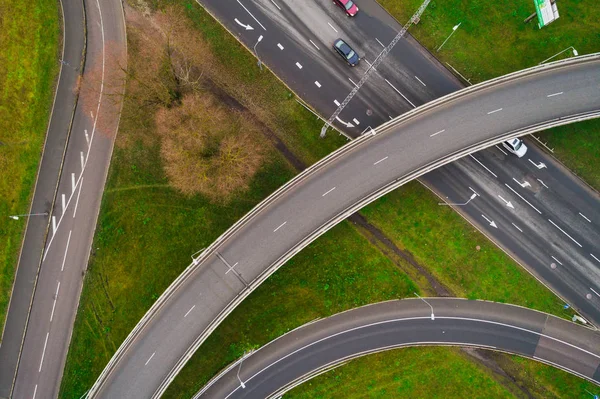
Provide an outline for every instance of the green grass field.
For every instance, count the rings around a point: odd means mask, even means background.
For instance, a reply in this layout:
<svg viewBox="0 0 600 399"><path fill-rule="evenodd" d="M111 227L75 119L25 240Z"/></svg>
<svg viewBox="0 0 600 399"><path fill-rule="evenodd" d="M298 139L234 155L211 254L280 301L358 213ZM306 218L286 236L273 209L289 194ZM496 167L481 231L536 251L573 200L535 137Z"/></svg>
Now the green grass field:
<svg viewBox="0 0 600 399"><path fill-rule="evenodd" d="M9 215L23 214L28 212L49 118L59 66L58 62L61 32L59 3L54 0L0 0L0 168L2 175L0 182L0 332L4 323L26 220L22 219L16 221L8 218Z"/></svg>
<svg viewBox="0 0 600 399"><path fill-rule="evenodd" d="M537 18L525 25L522 21L535 11L533 1L503 0L492 2L481 0L432 0L418 25L411 27L410 32L444 64L448 63L473 84L535 65L571 46L581 55L600 51L600 7L591 1L567 0L557 3L560 15L558 20L540 30L537 26ZM548 142L562 162L597 190L600 190L599 152L600 144L600 121L596 120L548 130L541 134L543 140ZM376 0L401 23L405 23L418 8L423 0ZM458 23L462 24L440 51L436 51ZM570 49L552 60L557 60L574 55Z"/></svg>

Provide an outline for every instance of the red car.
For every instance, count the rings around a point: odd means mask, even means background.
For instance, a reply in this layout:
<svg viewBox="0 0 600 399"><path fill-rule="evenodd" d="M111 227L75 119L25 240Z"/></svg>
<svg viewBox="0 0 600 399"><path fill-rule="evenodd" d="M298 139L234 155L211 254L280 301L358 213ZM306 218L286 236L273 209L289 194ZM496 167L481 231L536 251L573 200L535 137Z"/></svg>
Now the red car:
<svg viewBox="0 0 600 399"><path fill-rule="evenodd" d="M352 0L334 0L333 2L344 10L348 16L352 17L356 15L359 11L358 7L354 4Z"/></svg>

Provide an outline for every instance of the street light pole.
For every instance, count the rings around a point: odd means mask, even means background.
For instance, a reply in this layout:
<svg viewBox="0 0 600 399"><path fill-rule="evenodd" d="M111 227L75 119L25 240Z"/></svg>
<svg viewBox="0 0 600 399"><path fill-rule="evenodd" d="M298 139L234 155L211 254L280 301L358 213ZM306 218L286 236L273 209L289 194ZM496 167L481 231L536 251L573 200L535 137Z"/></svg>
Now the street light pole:
<svg viewBox="0 0 600 399"><path fill-rule="evenodd" d="M444 45L450 38L455 32L461 24L463 22L460 22L460 23L456 25L452 28L452 32L450 34L438 48L436 51L437 52L441 51L440 50Z"/></svg>
<svg viewBox="0 0 600 399"><path fill-rule="evenodd" d="M556 54L549 58L539 63L538 65L540 65L552 59L565 52L569 50L572 50L574 56L578 56L578 52L577 51L573 46L570 46Z"/></svg>
<svg viewBox="0 0 600 399"><path fill-rule="evenodd" d="M431 320L434 320L434 313L433 308L431 304L421 297L415 292L414 293L415 295L424 302L431 308Z"/></svg>
<svg viewBox="0 0 600 399"><path fill-rule="evenodd" d="M40 216L47 216L48 214L48 212L43 212L45 213L34 213L17 215L13 215L9 216L11 218L15 220L17 220L21 217Z"/></svg>
<svg viewBox="0 0 600 399"><path fill-rule="evenodd" d="M245 388L245 384L244 383L241 379L239 375L243 361L244 360L246 356L246 352L244 352L244 354L240 362L239 367L237 373L237 377L239 381L242 388L243 389Z"/></svg>
<svg viewBox="0 0 600 399"><path fill-rule="evenodd" d="M468 204L469 202L477 197L477 193L473 193L469 199L464 203L438 203L438 205L446 205L451 206L449 205L458 206L463 206Z"/></svg>
<svg viewBox="0 0 600 399"><path fill-rule="evenodd" d="M262 71L262 63L257 53L257 49L256 48L258 44L262 41L263 37L264 36L260 35L255 45L254 46L254 50L257 60L258 58L257 64Z"/></svg>

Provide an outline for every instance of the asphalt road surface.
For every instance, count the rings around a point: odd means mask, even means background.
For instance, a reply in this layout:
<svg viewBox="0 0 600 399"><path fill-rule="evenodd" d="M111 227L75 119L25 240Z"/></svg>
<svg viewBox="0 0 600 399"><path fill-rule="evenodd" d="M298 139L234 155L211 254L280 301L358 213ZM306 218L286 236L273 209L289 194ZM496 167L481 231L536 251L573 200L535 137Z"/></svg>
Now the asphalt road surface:
<svg viewBox="0 0 600 399"><path fill-rule="evenodd" d="M515 306L490 302L432 298L426 300L433 306L434 320L430 317L431 310L427 304L418 299L385 302L371 305L335 315L306 325L279 338L231 365L197 394L193 398L217 398L222 399L279 397L294 385L307 380L320 372L350 359L374 352L415 345L450 345L471 346L513 353L553 365L600 385L600 335L596 332L550 315Z"/></svg>
<svg viewBox="0 0 600 399"><path fill-rule="evenodd" d="M600 197L550 156L536 148L531 139L528 154L521 160L498 145L424 175L420 181L448 203L465 204L473 192L479 195L467 204L453 206L456 210L546 285L596 325L600 325ZM352 89L372 62L402 27L373 0L360 0L360 12L355 18L348 18L342 10L327 0L315 0L293 3L274 0L239 1L235 0L198 0L203 6L253 52L258 36L263 36L254 53L287 84L320 114L327 118ZM462 88L462 84L412 37L408 36L397 44L341 115L335 125L349 136L355 137L412 108ZM330 46L338 36L348 41L363 59L357 68L349 68ZM558 89L549 94L549 100L560 104L563 93ZM256 29L248 30L241 26L247 24Z"/></svg>
<svg viewBox="0 0 600 399"><path fill-rule="evenodd" d="M58 6L62 8L64 33L63 40L62 64L51 116L37 179L30 213L51 213L56 193L76 100L74 88L79 77L83 59L84 45L83 4L78 0L63 0ZM27 219L26 232L22 246L9 307L0 345L0 398L8 398L11 392L15 376L22 343L24 338L31 304L50 221L49 216L35 216Z"/></svg>
<svg viewBox="0 0 600 399"><path fill-rule="evenodd" d="M120 104L102 97L104 85L110 85L113 90L122 77L116 63L125 64L126 39L122 5L118 0L101 1L95 0L85 0L85 3L70 0L64 4L67 24L76 24L80 29L65 31L65 53L71 53L71 42L79 43L83 38L83 5L85 9L87 49L84 78L72 123L72 129L68 142L47 238L41 258L41 265L12 393L12 398L56 398L58 392L89 254L119 119ZM9 343L5 339L3 346L8 345L20 347L20 339Z"/></svg>
<svg viewBox="0 0 600 399"><path fill-rule="evenodd" d="M190 348L196 347L237 302L247 295L282 263L349 213L393 188L432 168L468 153L499 142L511 135L520 134L525 127L546 128L545 122L585 113L597 115L600 110L600 60L595 56L532 73L478 89L435 106L427 106L378 129L376 134L366 136L339 150L304 177L294 179L283 194L267 200L269 205L263 208L232 234L204 254L199 264L188 269L185 278L174 283L167 298L145 324L141 333L127 339L127 351L121 353L92 392L92 397L151 397L166 386L174 368L185 363ZM560 104L546 97L558 89L564 92Z"/></svg>

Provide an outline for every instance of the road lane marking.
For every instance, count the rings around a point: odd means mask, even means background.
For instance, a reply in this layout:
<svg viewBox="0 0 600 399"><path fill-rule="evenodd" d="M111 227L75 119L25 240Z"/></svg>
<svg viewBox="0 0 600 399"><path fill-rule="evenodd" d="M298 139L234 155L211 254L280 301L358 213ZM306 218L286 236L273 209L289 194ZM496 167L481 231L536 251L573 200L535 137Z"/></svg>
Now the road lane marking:
<svg viewBox="0 0 600 399"><path fill-rule="evenodd" d="M579 243L572 237L561 228L555 223L550 219L548 219L551 223L565 235L569 238L581 248L582 248L582 245Z"/></svg>
<svg viewBox="0 0 600 399"><path fill-rule="evenodd" d="M65 194L61 194L62 211L64 214L65 210L65 205L66 207L65 200Z"/></svg>
<svg viewBox="0 0 600 399"><path fill-rule="evenodd" d="M403 94L394 86L393 86L391 82L390 82L386 79L384 79L388 84L389 85L399 94L414 108L416 108L416 106Z"/></svg>
<svg viewBox="0 0 600 399"><path fill-rule="evenodd" d="M360 123L356 118L353 118L353 122L357 125L361 124Z"/></svg>
<svg viewBox="0 0 600 399"><path fill-rule="evenodd" d="M314 82L317 87L320 88L321 88L321 84L317 81Z"/></svg>
<svg viewBox="0 0 600 399"><path fill-rule="evenodd" d="M242 1L238 0L237 1L251 17L266 31L266 29L258 20L241 2Z"/></svg>
<svg viewBox="0 0 600 399"><path fill-rule="evenodd" d="M54 235L56 231L56 217L54 216L52 216L53 233Z"/></svg>
<svg viewBox="0 0 600 399"><path fill-rule="evenodd" d="M334 99L334 103L336 106L340 106L340 103L336 100L338 99Z"/></svg>
<svg viewBox="0 0 600 399"><path fill-rule="evenodd" d="M55 311L56 302L57 300L60 286L60 282L59 280L55 296L53 303L53 305L50 318L50 322L52 322L54 313Z"/></svg>
<svg viewBox="0 0 600 399"><path fill-rule="evenodd" d="M594 290L594 289L590 287L590 290L599 297L600 297L600 294Z"/></svg>
<svg viewBox="0 0 600 399"><path fill-rule="evenodd" d="M73 218L75 218L78 207L78 204L81 192L83 182L83 178L82 176L80 181L78 193L76 200L75 206L74 209Z"/></svg>
<svg viewBox="0 0 600 399"><path fill-rule="evenodd" d="M517 224L511 223L514 227L522 233L524 231L516 225Z"/></svg>
<svg viewBox="0 0 600 399"><path fill-rule="evenodd" d="M358 85L350 78L348 78L351 83L356 87L358 87Z"/></svg>
<svg viewBox="0 0 600 399"><path fill-rule="evenodd" d="M552 93L554 94L547 95L547 97L551 97L556 96L563 94L563 92L558 92L556 93Z"/></svg>
<svg viewBox="0 0 600 399"><path fill-rule="evenodd" d="M84 129L84 133L85 135L86 141L89 147L89 138L87 130L88 129Z"/></svg>
<svg viewBox="0 0 600 399"><path fill-rule="evenodd" d="M430 135L430 137L433 137L446 131L445 130L444 128L443 130L441 130L437 132Z"/></svg>
<svg viewBox="0 0 600 399"><path fill-rule="evenodd" d="M584 215L580 212L579 211L579 215L589 222L591 223L591 220Z"/></svg>
<svg viewBox="0 0 600 399"><path fill-rule="evenodd" d="M420 79L418 78L420 77L416 76L415 77L422 85L426 87L426 84Z"/></svg>
<svg viewBox="0 0 600 399"><path fill-rule="evenodd" d="M236 263L231 266L230 267L227 263L228 269L225 274L227 274L231 271L234 271L235 272L234 268L236 267L239 262L236 262Z"/></svg>
<svg viewBox="0 0 600 399"><path fill-rule="evenodd" d="M374 66L365 58L362 59L371 67ZM375 69L374 67L373 70L377 71L376 67Z"/></svg>
<svg viewBox="0 0 600 399"><path fill-rule="evenodd" d="M512 188L512 187L505 183L506 188L507 187L514 193L518 196L531 207L535 210L540 214L542 214L542 212L540 211L528 201L522 196Z"/></svg>
<svg viewBox="0 0 600 399"><path fill-rule="evenodd" d="M283 44L282 46L280 43L277 43L277 47L281 50L284 50Z"/></svg>
<svg viewBox="0 0 600 399"><path fill-rule="evenodd" d="M154 356L155 355L155 351L146 362L145 365L146 366Z"/></svg>
<svg viewBox="0 0 600 399"><path fill-rule="evenodd" d="M475 194L478 196L480 196L474 189L469 186L468 188Z"/></svg>
<svg viewBox="0 0 600 399"><path fill-rule="evenodd" d="M320 49L313 41L309 39L310 43L318 50L320 51Z"/></svg>
<svg viewBox="0 0 600 399"><path fill-rule="evenodd" d="M507 152L504 151L500 146L496 145L494 146L505 155L508 155Z"/></svg>
<svg viewBox="0 0 600 399"><path fill-rule="evenodd" d="M554 260L562 266L563 265L562 262L559 261L556 257L552 256L551 256Z"/></svg>
<svg viewBox="0 0 600 399"><path fill-rule="evenodd" d="M375 162L373 165L377 165L377 164L386 160L390 157L388 156L385 157Z"/></svg>
<svg viewBox="0 0 600 399"><path fill-rule="evenodd" d="M500 108L489 112L487 112L488 115L498 112L502 111L503 109L504 108Z"/></svg>
<svg viewBox="0 0 600 399"><path fill-rule="evenodd" d="M65 263L67 255L69 245L71 236L72 230L70 230L69 233L64 255L63 260L61 267L61 273L64 269Z"/></svg>
<svg viewBox="0 0 600 399"><path fill-rule="evenodd" d="M196 305L193 305L186 313L184 316L184 318L187 317L188 314L194 309Z"/></svg>
<svg viewBox="0 0 600 399"><path fill-rule="evenodd" d="M376 37L376 41L384 48L387 47L377 38Z"/></svg>
<svg viewBox="0 0 600 399"><path fill-rule="evenodd" d="M600 259L595 256L594 254L590 253L590 254L596 261L600 262Z"/></svg>
<svg viewBox="0 0 600 399"><path fill-rule="evenodd" d="M298 62L296 62L296 66L300 69L302 69L302 65Z"/></svg>
<svg viewBox="0 0 600 399"><path fill-rule="evenodd" d="M513 182L514 181L522 187L522 188L531 187L530 183L527 181L525 179L523 183L521 183L515 178L513 178Z"/></svg>
<svg viewBox="0 0 600 399"><path fill-rule="evenodd" d="M82 151L80 151L80 156L82 171L84 168L85 164L85 160L84 155Z"/></svg>
<svg viewBox="0 0 600 399"><path fill-rule="evenodd" d="M332 24L328 22L328 24L331 28L332 29L337 33L338 32Z"/></svg>
<svg viewBox="0 0 600 399"><path fill-rule="evenodd" d="M75 174L73 173L71 173L72 190L72 194L75 190L76 186L75 178Z"/></svg>
<svg viewBox="0 0 600 399"><path fill-rule="evenodd" d="M322 193L322 197L326 196L328 194L337 188L335 187L333 187L333 188L329 190L323 194Z"/></svg>
<svg viewBox="0 0 600 399"><path fill-rule="evenodd" d="M39 367L38 372L42 372L41 371L43 365L43 362L45 354L45 352L47 345L49 334L49 332L48 331L45 340L45 342L41 359Z"/></svg>
<svg viewBox="0 0 600 399"><path fill-rule="evenodd" d="M38 385L36 383L34 390L33 396L32 399L35 399L37 391L37 389Z"/></svg>
<svg viewBox="0 0 600 399"><path fill-rule="evenodd" d="M496 178L499 177L494 173L482 163L471 154L468 155L484 168L491 174Z"/></svg>
<svg viewBox="0 0 600 399"><path fill-rule="evenodd" d="M90 115L93 120L94 118L94 114L91 110L90 112Z"/></svg>
<svg viewBox="0 0 600 399"><path fill-rule="evenodd" d="M284 222L276 228L273 232L276 232L277 231L287 223L287 221Z"/></svg>
<svg viewBox="0 0 600 399"><path fill-rule="evenodd" d="M393 118L392 117L388 115L388 118L391 120L395 119Z"/></svg>
<svg viewBox="0 0 600 399"><path fill-rule="evenodd" d="M281 9L274 0L271 0L271 1L281 12Z"/></svg>
<svg viewBox="0 0 600 399"><path fill-rule="evenodd" d="M549 188L541 179L537 179L537 181L539 181L544 187L548 189Z"/></svg>

